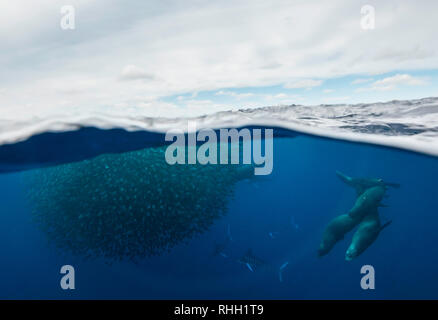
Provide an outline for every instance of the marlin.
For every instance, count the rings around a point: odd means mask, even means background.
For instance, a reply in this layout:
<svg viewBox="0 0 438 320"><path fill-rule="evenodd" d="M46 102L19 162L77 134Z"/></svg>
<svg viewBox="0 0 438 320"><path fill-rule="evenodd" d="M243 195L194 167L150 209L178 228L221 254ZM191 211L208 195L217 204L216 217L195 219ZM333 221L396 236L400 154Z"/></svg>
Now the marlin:
<svg viewBox="0 0 438 320"><path fill-rule="evenodd" d="M350 177L344 174L339 171L336 171L336 175L345 183L356 190L357 196L361 195L368 189L374 187L384 187L386 190L388 187L399 188L401 184L391 182L387 182L380 178L356 178Z"/></svg>
<svg viewBox="0 0 438 320"><path fill-rule="evenodd" d="M265 261L259 258L254 255L251 249L248 249L248 250L245 255L242 256L237 262L245 265L251 272L255 272L256 270L260 268L264 268L268 270L273 271L277 270L278 272L279 281L283 283L283 273L284 269L288 266L289 262L285 262L277 269L272 266Z"/></svg>
<svg viewBox="0 0 438 320"><path fill-rule="evenodd" d="M233 241L231 233L231 229L229 223L227 227L227 232L225 241L222 243L216 243L213 251L213 255L216 256L220 255L221 256L225 258L228 258L228 256L225 252L225 249L228 247L229 243Z"/></svg>
<svg viewBox="0 0 438 320"><path fill-rule="evenodd" d="M225 241L224 243L216 243L213 251L213 255L216 256L220 255L221 256L225 258L228 258L228 255L224 252L228 245L229 241Z"/></svg>
<svg viewBox="0 0 438 320"><path fill-rule="evenodd" d="M295 217L293 216L291 216L290 221L292 228L297 230L299 229L299 225L295 222Z"/></svg>
<svg viewBox="0 0 438 320"><path fill-rule="evenodd" d="M278 276L279 274L279 281L282 282L283 282L283 273L284 269L288 266L289 262L286 262L284 263L280 266Z"/></svg>
<svg viewBox="0 0 438 320"><path fill-rule="evenodd" d="M274 239L278 236L279 232L269 232L268 235L271 239Z"/></svg>
<svg viewBox="0 0 438 320"><path fill-rule="evenodd" d="M228 224L227 229L227 238L230 242L234 240L233 239L231 233L231 229L230 224Z"/></svg>
<svg viewBox="0 0 438 320"><path fill-rule="evenodd" d="M263 260L259 258L254 255L251 249L247 249L249 250L236 262L246 265L247 268L252 272L256 271L259 267L267 266L267 263Z"/></svg>

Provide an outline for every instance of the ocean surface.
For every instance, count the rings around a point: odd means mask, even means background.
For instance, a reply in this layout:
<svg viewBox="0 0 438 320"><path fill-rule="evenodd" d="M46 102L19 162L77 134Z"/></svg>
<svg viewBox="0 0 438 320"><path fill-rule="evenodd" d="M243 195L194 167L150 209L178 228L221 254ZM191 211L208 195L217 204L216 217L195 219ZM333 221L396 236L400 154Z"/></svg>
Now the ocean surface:
<svg viewBox="0 0 438 320"><path fill-rule="evenodd" d="M421 100L350 106L286 106L215 114L195 119L201 128L274 128L272 174L264 176L253 176L244 165L175 165L167 168L164 162L164 131L170 128L183 128L188 119L118 119L110 117L68 118L44 120L32 119L5 123L0 133L0 299L335 299L437 299L438 228L438 98L426 98ZM356 192L337 177L336 170L353 177L378 178L400 184L400 188L388 188L379 213L382 223L392 221L365 252L352 261L345 261L345 254L354 233L350 231L326 256L318 257L317 253L325 227L334 217L349 212L357 197ZM375 270L375 290L363 290L360 286L362 265L372 265ZM62 265L72 265L75 271L75 290L63 290L60 285Z"/></svg>

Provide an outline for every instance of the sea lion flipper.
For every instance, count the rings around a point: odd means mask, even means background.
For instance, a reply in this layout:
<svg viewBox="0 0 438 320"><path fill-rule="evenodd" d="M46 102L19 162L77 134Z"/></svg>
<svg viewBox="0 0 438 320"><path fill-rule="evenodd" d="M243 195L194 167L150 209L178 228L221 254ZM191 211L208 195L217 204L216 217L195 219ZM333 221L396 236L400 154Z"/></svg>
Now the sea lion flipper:
<svg viewBox="0 0 438 320"><path fill-rule="evenodd" d="M391 224L392 222L392 220L389 220L389 221L385 223L385 224L380 227L380 232L385 228Z"/></svg>
<svg viewBox="0 0 438 320"><path fill-rule="evenodd" d="M349 184L351 183L351 177L348 176L337 170L336 169L336 174L344 183Z"/></svg>
<svg viewBox="0 0 438 320"><path fill-rule="evenodd" d="M336 174L344 183L353 188L356 190L357 196L359 196L364 192L366 188L364 188L358 179L353 178L337 170L336 169Z"/></svg>
<svg viewBox="0 0 438 320"><path fill-rule="evenodd" d="M395 183L385 182L385 185L388 186L395 188L400 188L401 185L399 183Z"/></svg>

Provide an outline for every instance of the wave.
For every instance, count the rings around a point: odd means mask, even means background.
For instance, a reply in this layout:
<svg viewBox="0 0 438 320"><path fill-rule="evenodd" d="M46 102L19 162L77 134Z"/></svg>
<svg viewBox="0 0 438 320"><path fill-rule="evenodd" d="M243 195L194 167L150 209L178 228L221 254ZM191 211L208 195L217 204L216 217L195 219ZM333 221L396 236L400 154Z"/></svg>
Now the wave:
<svg viewBox="0 0 438 320"><path fill-rule="evenodd" d="M187 121L195 121L198 130L206 128L218 129L224 128L261 127L278 128L274 131L276 136L294 136L299 133L329 138L380 145L418 152L438 157L438 96L416 100L394 101L380 103L345 105L341 104L331 105L306 106L302 105L276 106L220 112L204 116L188 118L153 118L140 115L126 115L98 114L75 116L60 115L38 119L16 121L12 119L0 120L0 172L9 172L86 159L105 153L121 153L164 144L163 134L170 129L179 129L187 132Z"/></svg>

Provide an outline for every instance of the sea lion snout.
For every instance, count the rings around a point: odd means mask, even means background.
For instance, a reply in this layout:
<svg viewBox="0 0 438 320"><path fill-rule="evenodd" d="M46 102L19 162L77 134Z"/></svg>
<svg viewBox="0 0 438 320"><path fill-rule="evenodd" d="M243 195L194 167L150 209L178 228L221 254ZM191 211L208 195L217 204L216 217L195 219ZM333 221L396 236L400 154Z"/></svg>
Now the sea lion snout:
<svg viewBox="0 0 438 320"><path fill-rule="evenodd" d="M321 257L327 254L328 252L328 251L325 247L321 246L318 250L317 253L319 258L320 257Z"/></svg>
<svg viewBox="0 0 438 320"><path fill-rule="evenodd" d="M351 261L356 257L357 253L354 249L348 249L346 253L345 260L347 261Z"/></svg>

